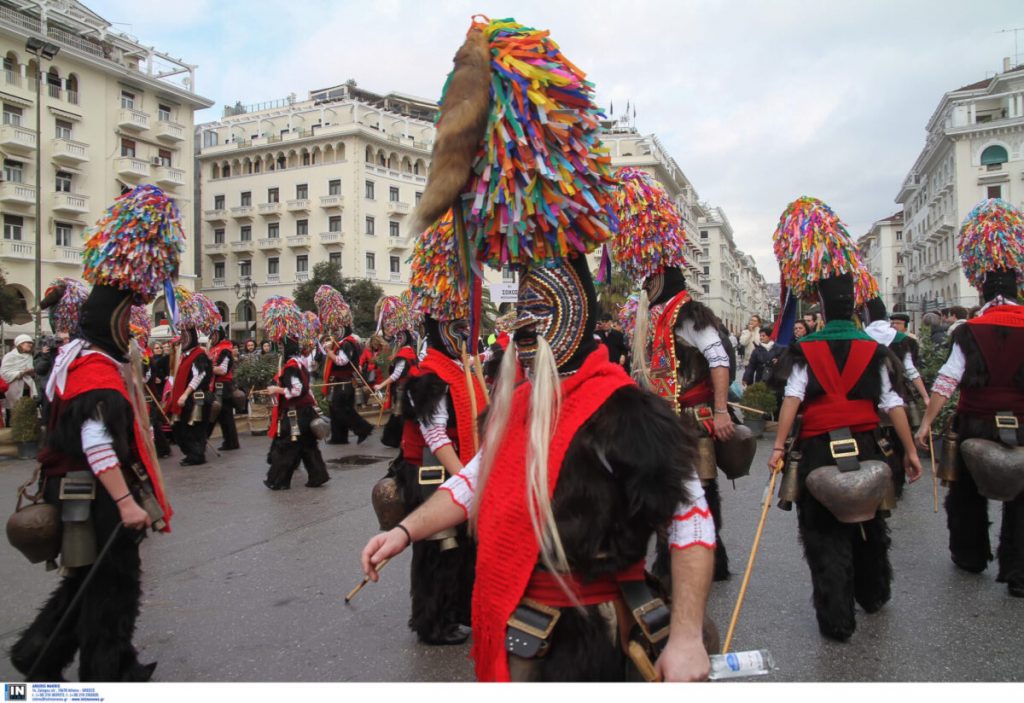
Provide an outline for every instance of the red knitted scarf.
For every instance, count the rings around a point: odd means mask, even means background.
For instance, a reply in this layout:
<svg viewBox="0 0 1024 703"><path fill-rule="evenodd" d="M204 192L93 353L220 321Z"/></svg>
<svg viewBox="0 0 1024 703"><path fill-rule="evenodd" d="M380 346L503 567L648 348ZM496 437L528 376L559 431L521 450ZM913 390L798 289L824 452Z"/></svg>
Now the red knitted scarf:
<svg viewBox="0 0 1024 703"><path fill-rule="evenodd" d="M209 356L214 366L218 366L220 362L220 357L226 352L230 354L232 350L233 346L230 340L224 340L215 345L209 352ZM214 382L222 382L233 381L233 369L230 363L226 374L219 376L215 376Z"/></svg>
<svg viewBox="0 0 1024 703"><path fill-rule="evenodd" d="M434 373L448 385L452 398L459 444L458 449L459 458L463 465L468 464L475 454L473 427L477 419L473 412L473 407L469 390L467 386L465 370L450 358L431 347L420 365L420 374ZM472 386L475 397L477 415L486 408L487 403L483 390L475 376L471 375Z"/></svg>
<svg viewBox="0 0 1024 703"><path fill-rule="evenodd" d="M118 392L131 404L127 389L116 362L102 354L85 354L74 361L70 365L64 391L58 395L66 403L80 394L96 390L112 390ZM161 531L170 532L170 522L173 512L165 493L159 466L153 464L141 432L139 418L133 414L134 420L133 433L135 453L145 468L153 488L154 495L164 513L164 519L167 526ZM123 469L130 470L129 466Z"/></svg>
<svg viewBox="0 0 1024 703"><path fill-rule="evenodd" d="M487 477L479 513L477 562L472 608L474 646L472 650L478 681L509 681L509 674L505 646L506 624L523 595L539 557L539 546L531 526L526 500L526 454L529 428L528 417L532 384L526 381L515 390L510 413L496 463ZM620 366L609 362L606 348L602 345L588 356L579 370L561 382L562 403L548 455L549 495L553 494L566 451L580 427L604 404L613 392L633 382Z"/></svg>
<svg viewBox="0 0 1024 703"><path fill-rule="evenodd" d="M193 363L197 358L205 353L201 347L197 346L191 349L182 359L175 374L171 397L165 409L168 415L178 414L182 409L182 406L178 405L178 400L181 396L191 380L191 372Z"/></svg>
<svg viewBox="0 0 1024 703"><path fill-rule="evenodd" d="M1016 305L1001 305L991 307L983 314L966 322L970 325L995 325L1018 328L1024 327L1024 306Z"/></svg>

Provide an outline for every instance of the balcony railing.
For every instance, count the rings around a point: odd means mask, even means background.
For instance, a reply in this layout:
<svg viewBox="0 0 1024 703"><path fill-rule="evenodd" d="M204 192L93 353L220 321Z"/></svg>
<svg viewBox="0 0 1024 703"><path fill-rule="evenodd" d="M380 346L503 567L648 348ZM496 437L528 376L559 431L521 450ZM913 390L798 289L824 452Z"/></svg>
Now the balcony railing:
<svg viewBox="0 0 1024 703"><path fill-rule="evenodd" d="M235 240L230 243L231 249L234 251L253 251L255 244L250 238L246 240Z"/></svg>
<svg viewBox="0 0 1024 703"><path fill-rule="evenodd" d="M282 244L280 237L269 237L265 238L262 238L258 240L259 249L269 249L276 250L281 248Z"/></svg>
<svg viewBox="0 0 1024 703"><path fill-rule="evenodd" d="M0 146L12 151L22 153L29 153L35 150L37 145L36 135L34 131L17 125L9 124L4 124L0 129Z"/></svg>
<svg viewBox="0 0 1024 703"><path fill-rule="evenodd" d="M225 208L214 208L205 210L203 214L205 220L209 222L224 221L228 218L228 210Z"/></svg>
<svg viewBox="0 0 1024 703"><path fill-rule="evenodd" d="M22 259L34 259L34 254L35 250L34 243L17 240L0 240L0 254L7 257Z"/></svg>
<svg viewBox="0 0 1024 703"><path fill-rule="evenodd" d="M177 142L185 140L185 130L183 126L177 123L170 121L159 120L157 123L157 137L164 140Z"/></svg>
<svg viewBox="0 0 1024 703"><path fill-rule="evenodd" d="M115 160L115 169L118 174L129 179L144 179L149 177L150 173L150 163L134 157L121 157Z"/></svg>
<svg viewBox="0 0 1024 703"><path fill-rule="evenodd" d="M388 201L388 214L391 215L403 216L408 214L410 210L410 205L407 203L396 201Z"/></svg>
<svg viewBox="0 0 1024 703"><path fill-rule="evenodd" d="M287 242L289 247L305 248L309 248L311 238L307 235L296 235L287 237Z"/></svg>
<svg viewBox="0 0 1024 703"><path fill-rule="evenodd" d="M60 256L62 263L73 264L81 266L83 249L78 247L62 246L57 246L56 248Z"/></svg>
<svg viewBox="0 0 1024 703"><path fill-rule="evenodd" d="M280 202L269 202L267 203L259 203L258 208L259 214L265 216L279 215L281 211L281 206Z"/></svg>
<svg viewBox="0 0 1024 703"><path fill-rule="evenodd" d="M76 214L85 214L89 212L88 201L88 196L73 193L63 192L55 192L52 197L52 209L57 212Z"/></svg>
<svg viewBox="0 0 1024 703"><path fill-rule="evenodd" d="M292 212L308 212L311 208L311 200L307 198L303 199L292 199L287 202L287 209Z"/></svg>
<svg viewBox="0 0 1024 703"><path fill-rule="evenodd" d="M276 284L280 283L280 274L267 274L266 281L267 284Z"/></svg>
<svg viewBox="0 0 1024 703"><path fill-rule="evenodd" d="M232 207L231 210L232 217L237 218L251 218L255 209L250 205L244 205L242 206Z"/></svg>
<svg viewBox="0 0 1024 703"><path fill-rule="evenodd" d="M17 72L11 69L4 69L5 84L20 87L22 83L21 75Z"/></svg>
<svg viewBox="0 0 1024 703"><path fill-rule="evenodd" d="M185 185L185 174L184 170L174 168L166 165L163 165L156 168L155 180L159 184L166 186L176 187Z"/></svg>
<svg viewBox="0 0 1024 703"><path fill-rule="evenodd" d="M309 280L309 271L297 271L296 274L296 282L304 282Z"/></svg>
<svg viewBox="0 0 1024 703"><path fill-rule="evenodd" d="M33 205L35 202L36 191L34 186L16 182L0 182L0 202L12 204L29 205Z"/></svg>
<svg viewBox="0 0 1024 703"><path fill-rule="evenodd" d="M374 280L376 279L376 273L375 269L367 269L365 274L367 279Z"/></svg>
<svg viewBox="0 0 1024 703"><path fill-rule="evenodd" d="M222 252L227 249L227 245L224 241L220 242L215 241L213 242L209 242L204 244L204 249L208 252Z"/></svg>
<svg viewBox="0 0 1024 703"><path fill-rule="evenodd" d="M342 245L342 232L338 231L319 232L319 237L321 244L328 245Z"/></svg>
<svg viewBox="0 0 1024 703"><path fill-rule="evenodd" d="M327 209L340 209L344 207L344 196L338 195L329 195L327 196L321 196L320 201L320 207Z"/></svg>
<svg viewBox="0 0 1024 703"><path fill-rule="evenodd" d="M118 114L118 126L127 129L138 131L149 129L149 115L143 112L129 108L121 108Z"/></svg>
<svg viewBox="0 0 1024 703"><path fill-rule="evenodd" d="M70 140L57 138L52 140L52 158L57 161L73 165L89 161L88 152L88 145L84 143Z"/></svg>
<svg viewBox="0 0 1024 703"><path fill-rule="evenodd" d="M212 283L213 287L226 287L226 279L222 277L223 278L214 278Z"/></svg>

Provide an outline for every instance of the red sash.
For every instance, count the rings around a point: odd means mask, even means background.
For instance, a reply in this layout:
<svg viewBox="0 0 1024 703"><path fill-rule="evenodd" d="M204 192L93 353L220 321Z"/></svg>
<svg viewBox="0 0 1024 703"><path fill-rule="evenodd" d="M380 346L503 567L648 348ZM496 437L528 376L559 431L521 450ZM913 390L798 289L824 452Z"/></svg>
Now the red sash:
<svg viewBox="0 0 1024 703"><path fill-rule="evenodd" d="M445 354L430 348L419 368L420 375L433 372L442 379L449 387L456 416L455 421L458 438L458 455L463 465L468 464L475 454L473 429L478 417L474 416L470 394L467 386L465 370ZM472 386L475 397L477 415L486 408L487 402L484 392L477 378L471 374Z"/></svg>
<svg viewBox="0 0 1024 703"><path fill-rule="evenodd" d="M168 405L165 409L168 415L180 413L182 406L178 405L178 400L188 385L191 377L191 372L192 366L195 360L205 352L200 346L196 346L189 351L181 361L175 375L170 399Z"/></svg>
<svg viewBox="0 0 1024 703"><path fill-rule="evenodd" d="M676 413L680 413L680 400L678 396L678 362L675 343L675 327L681 307L690 300L688 292L684 290L676 295L659 310L657 306L651 310L651 323L653 330L653 337L651 351L651 366L650 375L653 391L663 398L671 402Z"/></svg>
<svg viewBox="0 0 1024 703"><path fill-rule="evenodd" d="M814 375L824 390L824 395L804 404L803 413L804 417L800 437L805 438L821 435L834 430L846 427L858 432L873 430L880 422L872 400L851 400L846 397L868 368L878 346L875 341L851 340L850 352L841 374L827 341L804 342L800 346Z"/></svg>
<svg viewBox="0 0 1024 703"><path fill-rule="evenodd" d="M231 354L233 346L229 340L225 340L220 342L210 350L209 355L214 366L218 366L220 362L219 358L225 351ZM228 370L226 374L218 376L214 375L214 382L228 382L233 380L233 373L232 364L229 362Z"/></svg>
<svg viewBox="0 0 1024 703"><path fill-rule="evenodd" d="M573 574L567 574L565 578L566 584L576 597L578 602L583 605L591 605L617 600L621 594L621 582L644 580L646 561L641 560L619 573L602 577L592 581L582 581ZM575 605L561 588L553 574L545 570L538 570L533 571L524 597L552 607L560 608L571 607Z"/></svg>
<svg viewBox="0 0 1024 703"><path fill-rule="evenodd" d="M529 429L528 423L531 383L525 382L515 390L508 422L496 462L486 480L479 512L477 560L472 609L474 643L472 652L479 681L509 681L509 675L505 646L506 623L526 590L539 558L539 546L532 529L526 502L526 453ZM603 405L612 393L632 382L621 366L609 362L606 347L600 346L585 359L579 371L561 381L561 407L548 455L549 495L553 494L566 451L580 427Z"/></svg>
<svg viewBox="0 0 1024 703"><path fill-rule="evenodd" d="M69 367L67 379L63 393L58 393L61 400L67 402L81 394L96 390L112 390L118 392L131 404L126 386L117 363L102 353L80 355ZM152 461L142 434L143 431L150 432L149 428L141 428L137 412L133 405L133 433L135 453L145 468L151 483L154 495L164 513L164 519L167 525L163 531L170 532L170 522L173 512L165 492L159 465ZM127 471L131 467L122 467Z"/></svg>

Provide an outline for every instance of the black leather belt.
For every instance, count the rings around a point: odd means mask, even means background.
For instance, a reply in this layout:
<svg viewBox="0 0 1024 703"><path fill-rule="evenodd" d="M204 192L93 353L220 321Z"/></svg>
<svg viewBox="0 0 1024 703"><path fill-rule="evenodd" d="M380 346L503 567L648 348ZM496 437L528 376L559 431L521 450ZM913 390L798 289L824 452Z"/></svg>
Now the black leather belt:
<svg viewBox="0 0 1024 703"><path fill-rule="evenodd" d="M859 454L859 445L853 437L849 428L841 428L829 432L829 447L830 453L840 471L845 472L854 471L860 469Z"/></svg>
<svg viewBox="0 0 1024 703"><path fill-rule="evenodd" d="M549 651L551 634L562 613L558 608L551 607L525 597L517 606L512 616L506 623L506 651L517 656L528 659L545 656Z"/></svg>
<svg viewBox="0 0 1024 703"><path fill-rule="evenodd" d="M995 421L996 427L1000 442L1008 446L1013 447L1018 446L1017 435L1017 431L1019 427L1019 422L1014 413L1008 411L996 412Z"/></svg>
<svg viewBox="0 0 1024 703"><path fill-rule="evenodd" d="M632 614L648 644L659 649L667 641L671 617L671 611L661 598L656 596L645 581L620 581L620 588L622 595L628 609Z"/></svg>

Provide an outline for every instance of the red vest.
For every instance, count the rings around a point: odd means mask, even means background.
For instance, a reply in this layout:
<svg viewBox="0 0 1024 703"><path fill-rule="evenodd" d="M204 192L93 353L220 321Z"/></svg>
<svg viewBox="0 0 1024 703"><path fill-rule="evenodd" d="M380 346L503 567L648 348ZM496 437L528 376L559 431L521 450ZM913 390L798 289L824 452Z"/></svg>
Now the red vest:
<svg viewBox="0 0 1024 703"><path fill-rule="evenodd" d="M213 347L210 351L209 355L214 366L218 366L221 362L224 353L231 355L233 346L230 341L224 340ZM221 383L233 381L233 370L234 362L233 358L229 361L227 373L223 375L214 375L213 383Z"/></svg>
<svg viewBox="0 0 1024 703"><path fill-rule="evenodd" d="M285 369L294 368L298 370L301 384L301 394L294 398L287 398L283 395L276 396L271 415L271 421L267 436L273 438L277 437L280 413L293 409L316 406L317 402L310 392L309 379L309 371L294 358L288 360L274 379L276 384L280 385Z"/></svg>
<svg viewBox="0 0 1024 703"><path fill-rule="evenodd" d="M978 344L989 376L988 384L980 388L961 387L957 412L971 415L991 416L1003 411L1010 411L1019 416L1024 416L1024 389L1013 385L1013 380L1024 362L1024 355L1021 351L1024 346L1024 306L1006 305L992 307L980 316L968 321L968 330Z"/></svg>
<svg viewBox="0 0 1024 703"><path fill-rule="evenodd" d="M868 399L852 400L847 396L868 368L878 346L876 342L857 339L850 342L850 352L842 372L839 371L827 341L822 340L800 343L800 349L804 353L811 371L824 390L824 394L803 404L803 423L800 434L801 438L813 437L846 427L858 432L872 430L880 424L874 402Z"/></svg>

